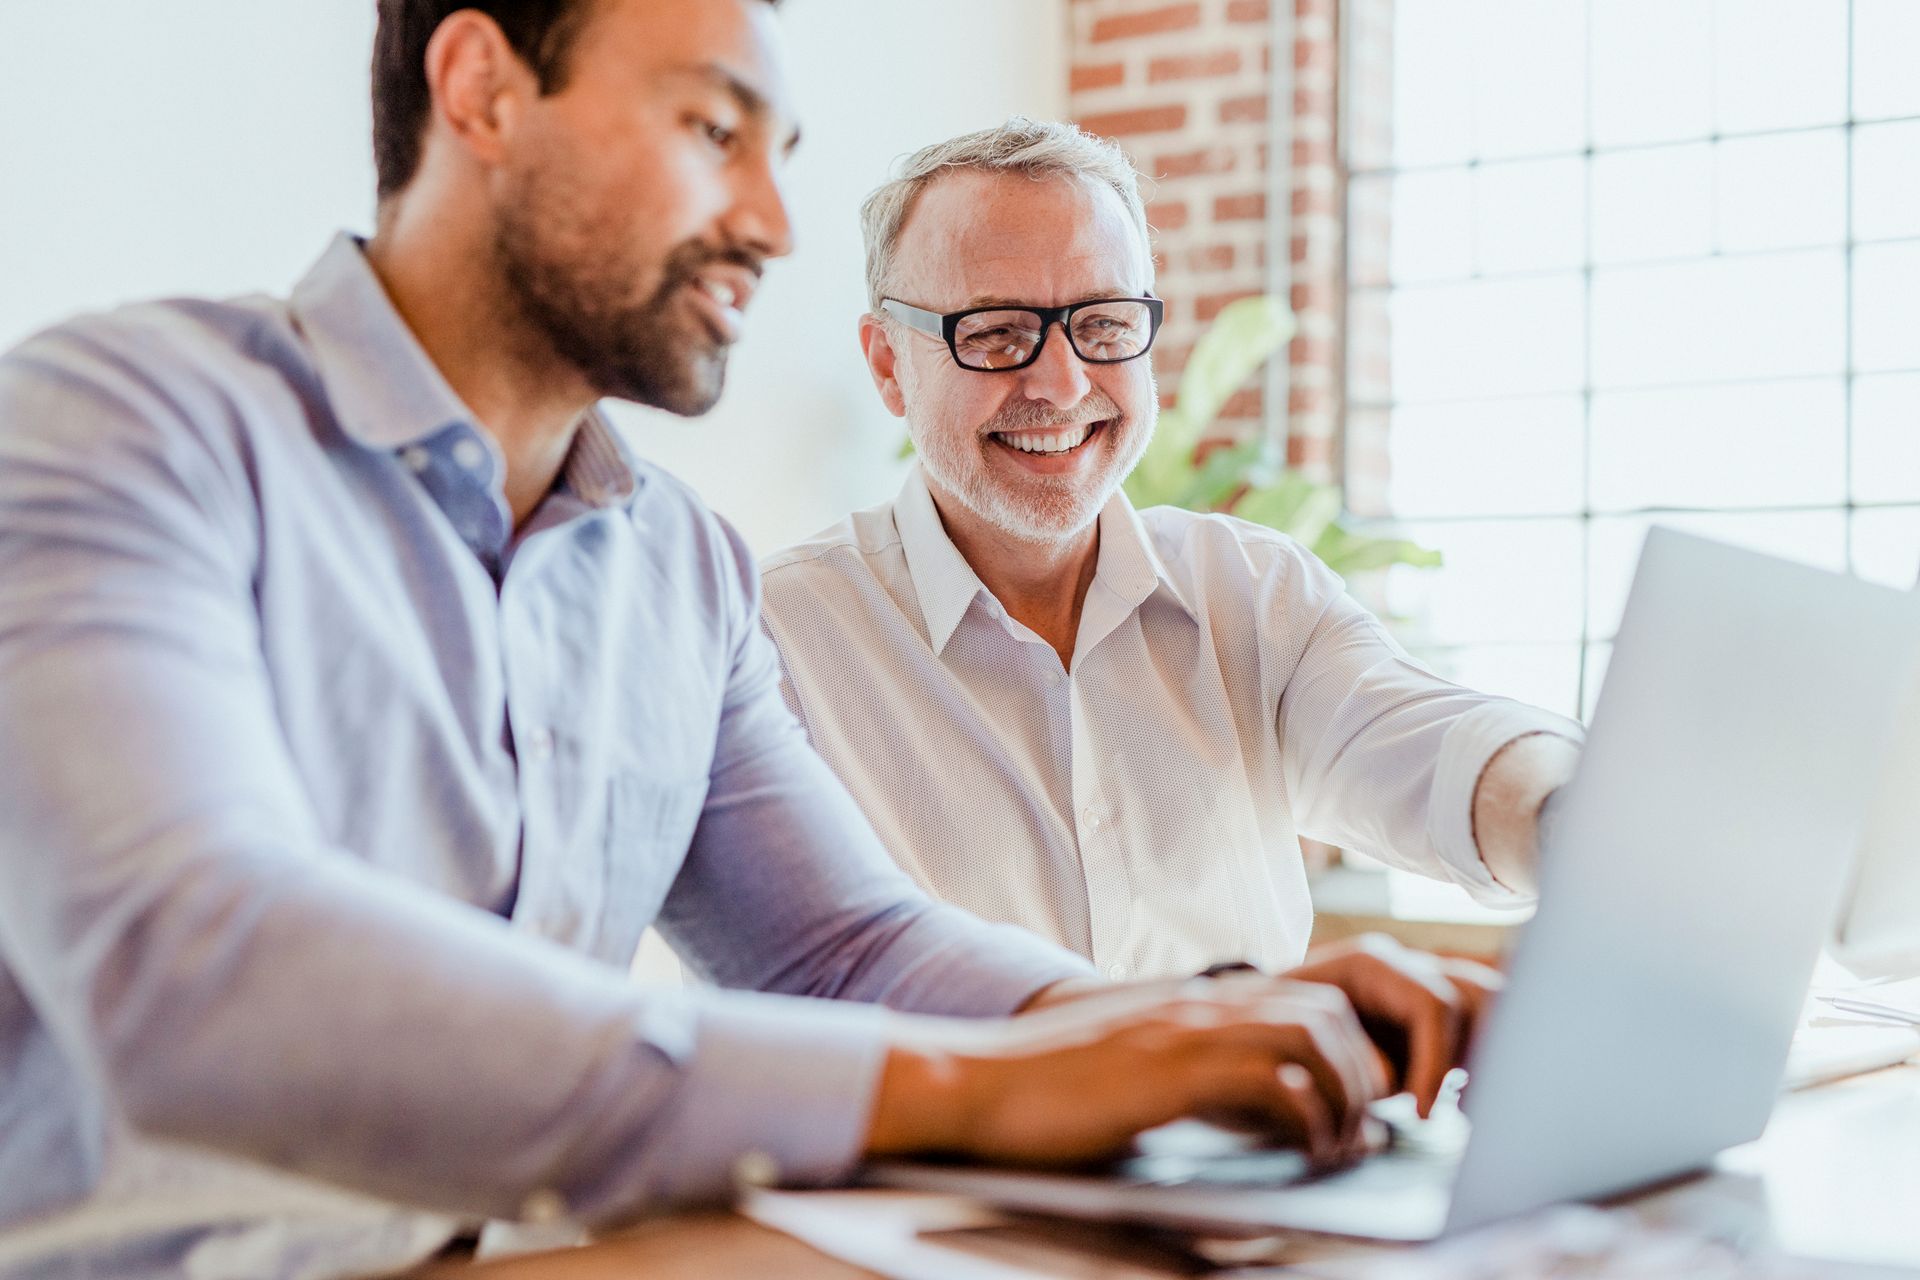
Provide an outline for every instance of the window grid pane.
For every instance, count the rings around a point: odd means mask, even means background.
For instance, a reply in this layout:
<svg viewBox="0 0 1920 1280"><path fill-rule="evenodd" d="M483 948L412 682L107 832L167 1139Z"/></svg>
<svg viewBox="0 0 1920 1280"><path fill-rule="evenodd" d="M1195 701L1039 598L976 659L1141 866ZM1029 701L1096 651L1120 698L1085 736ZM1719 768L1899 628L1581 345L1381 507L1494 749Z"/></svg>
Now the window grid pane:
<svg viewBox="0 0 1920 1280"><path fill-rule="evenodd" d="M1387 607L1410 622L1409 644L1438 669L1578 715L1590 712L1640 539L1655 520L1838 569L1910 584L1920 569L1920 194L1920 89L1894 50L1911 48L1920 20L1906 0L1613 0L1516 8L1511 0L1399 0L1394 41L1408 61L1394 72L1392 165L1349 171L1366 208L1389 227L1389 252L1350 271L1349 409L1385 423L1385 518L1449 555L1448 568L1389 574Z"/></svg>

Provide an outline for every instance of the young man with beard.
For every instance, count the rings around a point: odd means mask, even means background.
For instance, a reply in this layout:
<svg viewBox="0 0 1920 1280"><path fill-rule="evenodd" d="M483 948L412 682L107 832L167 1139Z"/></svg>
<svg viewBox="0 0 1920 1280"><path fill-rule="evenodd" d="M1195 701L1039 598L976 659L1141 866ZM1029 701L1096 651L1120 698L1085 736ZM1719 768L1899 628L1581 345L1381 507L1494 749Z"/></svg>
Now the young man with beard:
<svg viewBox="0 0 1920 1280"><path fill-rule="evenodd" d="M1564 718L1448 684L1409 659L1323 564L1286 537L1243 521L1167 508L1134 511L1119 486L1147 445L1159 403L1148 355L1160 319L1146 222L1133 168L1119 149L1068 126L1019 120L922 149L864 207L870 305L858 332L880 398L907 422L920 459L895 501L861 513L764 563L765 616L789 672L789 702L898 860L934 895L1062 942L1115 978L1186 973L1229 960L1282 969L1302 962L1313 917L1297 837L1312 835L1463 886L1485 901L1519 901L1531 887L1537 811L1571 769L1582 730Z"/></svg>
<svg viewBox="0 0 1920 1280"><path fill-rule="evenodd" d="M1408 1082L1426 1098L1459 1050L1475 998L1410 965L1351 964L1333 986L1265 979L1104 991L1069 952L928 900L894 866L785 708L746 549L684 486L630 455L592 405L614 395L693 415L710 406L762 266L791 247L778 181L795 134L767 0L382 0L374 65L377 234L336 240L288 298L146 304L58 326L0 359L0 1126L0 1271L37 1276L325 1277L401 1268L493 1217L615 1224L657 1207L724 1196L742 1158L796 1182L837 1178L865 1155L939 1150L1042 1163L1114 1151L1140 1129L1186 1114L1235 1112L1332 1160L1353 1149L1362 1106L1391 1083L1354 1006L1411 1044ZM640 991L624 973L641 930L654 920L716 991Z"/></svg>

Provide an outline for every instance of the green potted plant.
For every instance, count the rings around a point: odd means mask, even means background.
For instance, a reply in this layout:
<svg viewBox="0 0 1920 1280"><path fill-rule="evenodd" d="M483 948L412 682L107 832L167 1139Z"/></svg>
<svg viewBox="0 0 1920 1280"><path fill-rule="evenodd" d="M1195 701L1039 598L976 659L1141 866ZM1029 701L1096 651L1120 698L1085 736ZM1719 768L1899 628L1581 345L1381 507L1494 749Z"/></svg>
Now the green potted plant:
<svg viewBox="0 0 1920 1280"><path fill-rule="evenodd" d="M1296 539L1342 576L1398 564L1436 568L1441 554L1408 540L1356 532L1343 522L1343 497L1337 487L1317 483L1270 460L1261 440L1224 444L1202 452L1198 445L1232 392L1289 340L1294 328L1290 310L1276 298L1262 296L1239 300L1226 306L1196 344L1181 375L1177 403L1161 412L1153 441L1123 486L1136 507L1171 505L1198 511L1223 512L1281 531Z"/></svg>

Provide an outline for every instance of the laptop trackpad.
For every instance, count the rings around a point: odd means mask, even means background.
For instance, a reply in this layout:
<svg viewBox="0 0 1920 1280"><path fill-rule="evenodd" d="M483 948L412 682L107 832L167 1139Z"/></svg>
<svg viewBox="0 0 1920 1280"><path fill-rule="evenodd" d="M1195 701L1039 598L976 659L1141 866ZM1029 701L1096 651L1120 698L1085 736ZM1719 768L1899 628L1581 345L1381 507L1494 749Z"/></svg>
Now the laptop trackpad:
<svg viewBox="0 0 1920 1280"><path fill-rule="evenodd" d="M1286 1186L1312 1175L1313 1167L1298 1149L1270 1147L1253 1138L1195 1121L1181 1121L1143 1133L1136 1140L1137 1153L1114 1162L1108 1171L1112 1176L1134 1185Z"/></svg>

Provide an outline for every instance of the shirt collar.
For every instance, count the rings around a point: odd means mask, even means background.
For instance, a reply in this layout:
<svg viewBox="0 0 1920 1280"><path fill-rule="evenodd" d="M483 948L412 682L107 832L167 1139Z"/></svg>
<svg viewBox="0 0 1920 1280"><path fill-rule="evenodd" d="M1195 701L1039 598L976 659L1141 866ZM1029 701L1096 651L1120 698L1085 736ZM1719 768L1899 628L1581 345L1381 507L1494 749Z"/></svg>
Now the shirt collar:
<svg viewBox="0 0 1920 1280"><path fill-rule="evenodd" d="M472 423L475 416L459 399L393 306L356 238L341 232L293 291L291 302L294 318L312 349L316 366L341 429L360 445L373 449L394 450L419 442L457 422Z"/></svg>
<svg viewBox="0 0 1920 1280"><path fill-rule="evenodd" d="M1124 490L1117 489L1100 512L1100 548L1093 586L1111 591L1128 610L1142 605L1156 590L1165 592L1179 607L1197 620L1198 616L1161 559Z"/></svg>
<svg viewBox="0 0 1920 1280"><path fill-rule="evenodd" d="M636 465L624 442L596 406L588 410L581 420L563 464L561 479L568 489L589 506L606 507L618 505L632 498L638 489Z"/></svg>
<svg viewBox="0 0 1920 1280"><path fill-rule="evenodd" d="M457 395L392 304L356 237L340 232L291 294L293 316L313 351L316 367L343 433L368 449L394 451L425 442L457 423L479 428L476 417ZM637 487L633 459L597 407L584 415L564 461L560 480L589 506L612 506L632 497Z"/></svg>
<svg viewBox="0 0 1920 1280"><path fill-rule="evenodd" d="M977 575L947 535L919 464L914 464L895 503L894 518L933 651L939 655L976 597L989 594Z"/></svg>
<svg viewBox="0 0 1920 1280"><path fill-rule="evenodd" d="M975 599L992 596L946 533L919 464L914 464L893 507L895 523L934 653L941 653ZM1093 586L1110 592L1127 611L1138 607L1157 590L1163 590L1191 617L1195 613L1166 569L1123 491L1116 491L1099 515L1101 539Z"/></svg>

